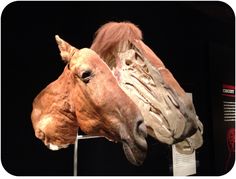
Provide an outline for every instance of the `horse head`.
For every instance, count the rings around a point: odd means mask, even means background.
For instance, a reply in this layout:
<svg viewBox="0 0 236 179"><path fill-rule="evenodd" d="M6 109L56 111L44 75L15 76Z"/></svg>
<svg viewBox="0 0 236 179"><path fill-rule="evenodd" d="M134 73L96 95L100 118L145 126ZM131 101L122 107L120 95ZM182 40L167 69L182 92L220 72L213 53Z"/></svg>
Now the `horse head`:
<svg viewBox="0 0 236 179"><path fill-rule="evenodd" d="M63 40L57 35L56 40L61 53L61 57L68 64L59 78L44 89L36 98L33 103L32 120L36 137L44 141L44 143L52 149L58 149L75 142L77 128L79 128L85 133L91 135L98 135L103 136L112 141L118 142L122 142L124 151L129 161L136 165L140 165L146 157L147 144L145 139L146 135L146 129L141 112L132 100L123 92L109 68L97 54L90 49L85 48L79 50Z"/></svg>
<svg viewBox="0 0 236 179"><path fill-rule="evenodd" d="M166 68L164 64L156 55L142 40L142 32L137 26L129 22L109 22L98 29L94 40L91 46L92 50L99 54L112 70L120 86L126 93L138 106L144 118L148 133L150 135L162 142L168 144L175 144L178 151L182 153L191 153L202 145L203 141L202 136L203 130L203 126L198 117L191 99L185 92L176 80L170 71Z"/></svg>

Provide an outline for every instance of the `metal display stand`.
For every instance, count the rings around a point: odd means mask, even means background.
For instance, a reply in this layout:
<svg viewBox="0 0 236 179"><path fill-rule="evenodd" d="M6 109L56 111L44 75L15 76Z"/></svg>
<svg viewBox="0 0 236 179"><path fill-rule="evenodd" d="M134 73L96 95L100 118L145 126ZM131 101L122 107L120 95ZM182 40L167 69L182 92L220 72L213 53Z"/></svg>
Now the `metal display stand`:
<svg viewBox="0 0 236 179"><path fill-rule="evenodd" d="M73 175L76 176L77 176L77 170L78 164L77 166L78 162L78 146L79 140L84 140L97 138L101 138L103 136L98 136L82 135L77 135L77 136L74 147L74 164Z"/></svg>

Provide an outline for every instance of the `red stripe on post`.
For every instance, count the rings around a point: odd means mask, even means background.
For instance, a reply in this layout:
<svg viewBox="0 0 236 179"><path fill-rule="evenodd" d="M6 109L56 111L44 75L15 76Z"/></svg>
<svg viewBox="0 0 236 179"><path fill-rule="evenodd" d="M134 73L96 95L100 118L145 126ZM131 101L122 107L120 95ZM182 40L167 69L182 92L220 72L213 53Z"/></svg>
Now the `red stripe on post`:
<svg viewBox="0 0 236 179"><path fill-rule="evenodd" d="M230 89L231 89L235 90L235 86L226 84L223 84L223 88Z"/></svg>

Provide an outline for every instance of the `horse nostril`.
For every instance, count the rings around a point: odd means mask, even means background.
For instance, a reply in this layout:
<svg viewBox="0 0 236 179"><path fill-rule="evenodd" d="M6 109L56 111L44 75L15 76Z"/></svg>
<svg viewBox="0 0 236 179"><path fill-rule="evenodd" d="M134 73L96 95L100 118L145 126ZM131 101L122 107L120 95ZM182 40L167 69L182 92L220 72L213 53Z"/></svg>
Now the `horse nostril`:
<svg viewBox="0 0 236 179"><path fill-rule="evenodd" d="M138 120L136 124L136 131L140 137L141 136L142 136L146 138L147 136L147 131L146 127L142 118Z"/></svg>
<svg viewBox="0 0 236 179"><path fill-rule="evenodd" d="M147 148L147 146L146 139L145 139L147 136L147 130L142 117L140 118L136 121L136 125L134 129L135 144L139 147L138 148L144 152L146 152Z"/></svg>

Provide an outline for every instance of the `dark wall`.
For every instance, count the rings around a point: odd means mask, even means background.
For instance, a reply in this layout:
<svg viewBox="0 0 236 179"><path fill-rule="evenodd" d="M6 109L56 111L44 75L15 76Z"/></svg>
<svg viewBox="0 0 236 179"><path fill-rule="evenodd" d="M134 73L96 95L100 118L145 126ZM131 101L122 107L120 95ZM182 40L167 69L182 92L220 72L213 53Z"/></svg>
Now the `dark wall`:
<svg viewBox="0 0 236 179"><path fill-rule="evenodd" d="M216 43L234 49L235 38L234 33L234 15L231 9L226 4L219 2L66 2L14 2L6 7L2 14L2 70L2 111L1 120L2 124L1 155L2 164L7 171L14 175L73 175L73 146L63 150L55 152L48 150L41 141L35 138L30 119L33 99L46 85L53 81L61 74L65 64L61 60L54 38L55 34L59 34L64 39L77 48L90 47L95 31L103 24L110 21L130 21L138 25L144 35L144 41L162 60L185 90L193 92L194 102L198 115L204 126L204 144L197 152L197 175L216 175L214 165L215 161L213 153L214 149L213 145L212 112L210 100L211 95L210 81L214 79L214 74L210 76L209 43ZM171 152L170 147L148 138L149 148L147 159L141 167L132 166L126 159L120 144L114 144L104 139L95 139L79 142L79 175L172 175L171 168ZM228 64L234 64L234 58L221 60L229 60Z"/></svg>

